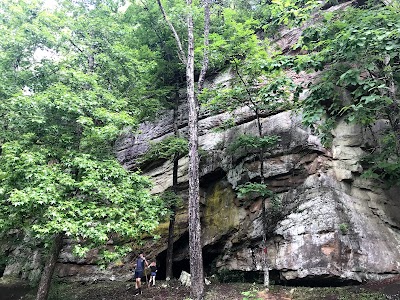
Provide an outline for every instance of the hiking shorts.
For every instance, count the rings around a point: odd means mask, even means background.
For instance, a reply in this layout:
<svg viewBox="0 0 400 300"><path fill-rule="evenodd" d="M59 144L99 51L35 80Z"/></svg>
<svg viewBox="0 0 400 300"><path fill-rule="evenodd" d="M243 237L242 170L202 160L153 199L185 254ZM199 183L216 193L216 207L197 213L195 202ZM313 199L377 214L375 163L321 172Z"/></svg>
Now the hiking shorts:
<svg viewBox="0 0 400 300"><path fill-rule="evenodd" d="M144 277L143 276L143 271L135 271L134 277L135 279L140 278Z"/></svg>

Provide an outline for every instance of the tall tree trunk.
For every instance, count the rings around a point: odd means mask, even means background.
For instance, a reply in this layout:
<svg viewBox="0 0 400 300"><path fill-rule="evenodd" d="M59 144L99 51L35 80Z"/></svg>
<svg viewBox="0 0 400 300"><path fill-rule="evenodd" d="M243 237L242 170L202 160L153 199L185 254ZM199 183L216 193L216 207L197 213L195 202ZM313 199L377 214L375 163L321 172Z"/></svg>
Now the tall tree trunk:
<svg viewBox="0 0 400 300"><path fill-rule="evenodd" d="M62 248L63 234L59 234L55 236L52 247L48 256L43 270L36 297L36 300L47 300L50 288L51 282L55 268L56 263L60 252Z"/></svg>
<svg viewBox="0 0 400 300"><path fill-rule="evenodd" d="M173 260L174 238L174 233L176 217L176 205L174 204L170 207L171 213L169 221L168 240L166 260L166 281L168 281L173 278ZM178 154L175 154L174 160L173 171L173 191L176 196L177 193L177 178L178 162L179 158Z"/></svg>
<svg viewBox="0 0 400 300"><path fill-rule="evenodd" d="M174 236L174 232L176 216L176 206L174 203L171 208L171 213L169 223L168 240L166 260L166 281L169 281L173 276L172 265L173 267L173 252ZM172 187L174 195L177 195L178 189L177 191L178 181L178 173L179 153L175 153L173 160L173 182ZM174 112L173 116L174 120L173 128L174 126L174 136L179 138L178 123L178 116L179 96L178 91L175 99Z"/></svg>
<svg viewBox="0 0 400 300"><path fill-rule="evenodd" d="M168 241L167 251L166 260L166 281L170 281L172 279L173 275L172 269L173 263L173 241L174 237L175 217L175 213L171 213L170 219L169 222Z"/></svg>
<svg viewBox="0 0 400 300"><path fill-rule="evenodd" d="M195 95L194 78L194 36L193 29L192 0L187 0L187 6L189 10L187 18L188 38L188 47L186 71L187 89L187 97L189 108L189 238L190 260L191 284L191 297L196 300L203 300L204 288L204 281L201 236L200 212L199 203L199 167L198 144L198 107Z"/></svg>
<svg viewBox="0 0 400 300"><path fill-rule="evenodd" d="M264 196L262 199L262 225L263 229L262 248L262 261L264 277L264 287L267 288L269 287L269 268L267 260L267 228L266 205L266 200ZM265 184L264 169L264 150L262 147L259 152L260 166L260 183L264 185ZM259 136L261 139L263 135L262 130L262 126L261 122L258 108L257 107L256 112L257 123Z"/></svg>
<svg viewBox="0 0 400 300"><path fill-rule="evenodd" d="M192 0L186 0L188 11L187 19L188 37L188 52L185 56L180 39L173 25L168 18L160 0L156 0L164 18L171 30L177 43L179 57L186 66L187 94L187 99L189 107L189 240L191 283L191 297L196 300L203 300L204 290L204 281L202 251L201 236L200 212L199 201L199 167L198 144L198 105L195 94L194 81L194 41L192 7ZM201 76L199 84L199 91L201 91L208 64L208 51L209 9L209 0L205 0L205 30L204 34L205 42L205 48L202 65Z"/></svg>

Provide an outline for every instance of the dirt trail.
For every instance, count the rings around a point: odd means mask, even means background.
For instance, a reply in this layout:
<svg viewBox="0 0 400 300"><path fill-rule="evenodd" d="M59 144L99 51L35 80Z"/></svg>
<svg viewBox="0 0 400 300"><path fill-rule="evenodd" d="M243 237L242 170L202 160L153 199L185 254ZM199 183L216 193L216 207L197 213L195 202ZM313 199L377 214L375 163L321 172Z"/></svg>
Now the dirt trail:
<svg viewBox="0 0 400 300"><path fill-rule="evenodd" d="M32 288L26 285L18 283L19 284L4 285L0 284L0 300L18 300L25 295L29 293L32 289Z"/></svg>
<svg viewBox="0 0 400 300"><path fill-rule="evenodd" d="M400 300L400 276L396 276L396 277L389 278L381 281L376 281L367 283L364 287L366 290L380 292L386 295L388 300Z"/></svg>
<svg viewBox="0 0 400 300"><path fill-rule="evenodd" d="M262 285L258 284L244 283L214 283L207 287L205 300L241 300L245 299L280 300L334 300L343 299L356 300L363 299L386 300L400 300L400 276L377 282L370 282L364 285L330 288L291 287L283 286L272 286L268 292L264 291ZM178 281L174 281L168 286L163 281L158 281L156 287L148 287L144 285L142 295L134 296L134 282L112 282L80 283L63 283L55 284L50 292L50 300L161 300L180 300L187 299L190 295L190 289L181 285ZM8 284L0 282L0 300L35 300L34 289L25 284Z"/></svg>

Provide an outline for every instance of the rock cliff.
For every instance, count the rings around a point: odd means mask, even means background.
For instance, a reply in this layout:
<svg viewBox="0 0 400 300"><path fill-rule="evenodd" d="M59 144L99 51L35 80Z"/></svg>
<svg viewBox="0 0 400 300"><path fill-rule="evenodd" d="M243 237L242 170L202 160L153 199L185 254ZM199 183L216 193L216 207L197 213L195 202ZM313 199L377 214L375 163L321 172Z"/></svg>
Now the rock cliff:
<svg viewBox="0 0 400 300"><path fill-rule="evenodd" d="M275 280L330 281L357 281L380 278L400 273L400 221L397 217L400 213L400 204L396 195L399 190L395 188L388 190L375 182L361 178L362 167L359 161L364 154L363 147L368 137L360 127L340 122L333 133L334 137L332 147L328 150L321 145L319 138L301 124L301 116L291 111L284 111L273 115L263 117L262 121L265 134L278 135L280 139L279 145L270 151L265 159L264 172L268 186L276 192L280 201L278 218L271 216L269 224L268 257L271 273ZM230 155L227 151L227 146L239 133L256 133L256 122L245 108L233 113L235 127L219 132L216 127L230 117L226 112L216 115L202 114L200 121L200 146L206 152L201 161L201 194L204 254L207 271L233 271L256 272L262 269L260 244L262 233L260 199L239 199L234 190L239 184L256 179L259 162L253 152L246 152L237 157ZM121 162L130 168L134 167L137 159L145 152L151 141L159 141L173 133L171 113L153 123L142 124L139 136L124 137L119 144L118 155ZM145 173L153 179L155 193L162 192L172 185L172 165L169 160L149 167ZM175 263L184 268L188 258L186 220L184 209L178 217L178 229L176 235ZM152 246L150 255L157 256L161 264L165 249L166 225L160 232L163 238ZM187 185L187 159L181 158L179 168L179 182L184 196ZM184 135L186 131L184 116L180 121L180 131Z"/></svg>
<svg viewBox="0 0 400 300"><path fill-rule="evenodd" d="M335 282L348 282L382 278L400 273L400 216L399 188L386 189L376 182L361 178L362 166L359 159L364 155L363 148L369 137L360 127L340 122L333 132L334 139L331 148L324 148L316 135L302 125L301 116L294 111L282 111L273 115L265 115L262 119L264 133L280 136L280 143L265 156L264 171L266 183L277 195L279 202L278 211L274 213L272 203L267 203L269 214L269 227L267 252L272 280L318 284L331 284ZM207 112L201 112L199 126L199 142L203 153L201 161L201 203L205 270L209 275L217 272L255 279L261 272L261 200L256 198L239 199L234 188L243 183L257 179L259 163L255 154L244 149L240 155L231 155L227 150L228 145L238 134L247 133L257 134L256 122L250 111L242 107L232 114L224 113L213 115ZM146 152L151 142L159 141L173 134L173 112L167 112L156 121L142 124L138 134L121 137L117 145L117 157L124 166L134 170L138 165L138 159ZM58 263L58 276L64 279L88 281L97 280L126 280L130 278L132 257L101 271L94 263L95 252L86 260L77 260L70 253L69 246L65 245ZM187 216L185 206L178 213L175 233L174 274L177 278L182 270L189 271ZM159 160L141 166L154 183L153 192L160 193L172 186L172 161ZM158 228L159 240L148 239L143 247L150 258L157 259L161 279L164 274L168 222ZM35 252L34 265L9 264L4 271L4 275L19 273L26 279L38 274L38 253ZM182 157L179 162L179 189L185 203L187 202L187 157ZM185 105L180 105L179 131L183 137L187 134L187 119ZM236 126L225 130L217 130L219 125L232 117ZM219 75L214 81L229 80L228 73Z"/></svg>

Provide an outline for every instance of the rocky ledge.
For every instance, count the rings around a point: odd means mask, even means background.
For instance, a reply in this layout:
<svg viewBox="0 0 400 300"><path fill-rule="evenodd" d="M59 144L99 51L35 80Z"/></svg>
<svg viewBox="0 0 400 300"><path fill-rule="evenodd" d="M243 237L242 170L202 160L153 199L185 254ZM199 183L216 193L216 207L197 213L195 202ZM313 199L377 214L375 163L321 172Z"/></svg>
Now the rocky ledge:
<svg viewBox="0 0 400 300"><path fill-rule="evenodd" d="M400 204L396 196L400 189L393 188L388 191L379 183L361 178L362 167L359 161L364 154L363 147L367 138L361 128L341 122L333 132L334 138L331 150L322 146L318 137L302 126L300 116L288 110L262 119L264 134L280 136L280 143L265 157L264 170L266 183L276 194L281 203L278 207L279 213L270 216L268 250L269 269L276 280L315 281L362 281L368 279L380 279L400 272L400 223L397 217L400 213ZM215 131L216 127L229 117L226 113L218 115L202 115L200 122L200 146L206 152L201 163L201 193L204 254L206 269L210 271L233 271L256 272L262 270L260 244L262 235L260 199L239 199L234 190L239 184L256 179L258 175L259 162L253 152L241 153L240 157L234 157L227 152L227 146L238 135L244 133L256 134L256 125L249 112L244 109L234 114L236 126L224 131ZM118 154L120 161L129 167L135 166L136 159L146 151L150 141L158 141L172 134L172 119L167 117L158 122L142 125L141 134L121 142ZM178 216L178 229L176 233L175 263L183 268L187 265L188 254L187 243L187 219L184 209ZM154 182L154 193L160 193L172 185L172 165L170 161L165 161L148 169L146 173ZM167 225L160 231L162 239L151 246L151 255L158 258L161 265L165 256ZM187 181L187 158L181 158L179 168L179 179L182 195L186 195ZM185 134L186 126L180 126L181 134ZM272 210L271 204L267 204L267 210Z"/></svg>

